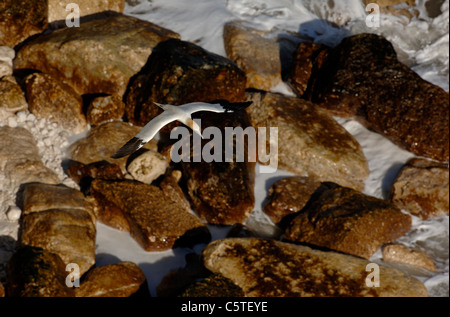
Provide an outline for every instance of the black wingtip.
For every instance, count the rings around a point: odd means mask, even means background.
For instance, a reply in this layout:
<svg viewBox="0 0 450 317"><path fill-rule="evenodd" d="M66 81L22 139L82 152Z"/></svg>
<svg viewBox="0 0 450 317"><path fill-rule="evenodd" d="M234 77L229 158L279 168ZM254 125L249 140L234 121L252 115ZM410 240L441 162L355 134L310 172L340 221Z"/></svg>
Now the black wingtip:
<svg viewBox="0 0 450 317"><path fill-rule="evenodd" d="M226 100L219 100L217 101L225 110L225 112L230 112L235 111L242 110L246 108L252 104L252 101L232 103Z"/></svg>
<svg viewBox="0 0 450 317"><path fill-rule="evenodd" d="M111 158L116 159L129 155L133 153L143 146L146 143L142 141L144 140L134 137L130 140L121 148L113 155L112 154Z"/></svg>

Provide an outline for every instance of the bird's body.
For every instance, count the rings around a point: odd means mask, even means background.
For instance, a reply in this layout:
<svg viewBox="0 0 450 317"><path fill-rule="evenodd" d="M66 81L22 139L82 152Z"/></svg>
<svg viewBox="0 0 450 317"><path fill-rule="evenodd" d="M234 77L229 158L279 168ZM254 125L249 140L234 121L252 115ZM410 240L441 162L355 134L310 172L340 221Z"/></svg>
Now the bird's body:
<svg viewBox="0 0 450 317"><path fill-rule="evenodd" d="M219 113L228 112L232 112L239 109L243 109L250 105L252 102L234 103L230 103L226 101L220 101L216 103L195 102L177 106L155 103L165 111L147 123L141 131L114 154L111 158L120 158L128 155L136 151L153 138L158 132L162 128L169 123L174 121L178 121L188 126L195 132L201 135L200 127L192 120L191 115L193 113L201 111L207 111Z"/></svg>

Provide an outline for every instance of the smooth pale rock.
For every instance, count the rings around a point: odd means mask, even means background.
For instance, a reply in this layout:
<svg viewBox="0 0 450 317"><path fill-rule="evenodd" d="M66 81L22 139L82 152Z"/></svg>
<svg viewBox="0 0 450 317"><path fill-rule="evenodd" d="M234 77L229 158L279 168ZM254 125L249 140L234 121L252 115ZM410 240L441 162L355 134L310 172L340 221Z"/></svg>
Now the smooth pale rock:
<svg viewBox="0 0 450 317"><path fill-rule="evenodd" d="M66 10L67 5L72 4L78 5L80 17L97 13L105 11L114 11L122 13L124 9L125 5L125 0L48 0L48 21L49 23L60 20L66 20L66 19L70 12ZM71 17L69 15L69 20Z"/></svg>
<svg viewBox="0 0 450 317"><path fill-rule="evenodd" d="M8 263L7 270L7 292L8 296L17 297L71 297L75 295L73 289L66 286L65 281L68 274L65 270L66 266L59 256L43 249L29 246L25 246L18 249L14 254Z"/></svg>
<svg viewBox="0 0 450 317"><path fill-rule="evenodd" d="M340 253L315 250L305 246L297 245L271 240L265 240L253 238L228 238L211 242L202 252L204 263L206 268L229 279L242 289L246 297L335 297L340 296L359 297L363 296L372 297L406 297L427 296L427 291L424 285L418 280L396 269L379 265L379 287L370 287L366 283L366 279L370 279L369 275L372 270L366 270L369 261Z"/></svg>
<svg viewBox="0 0 450 317"><path fill-rule="evenodd" d="M20 222L20 233L19 242L23 245L28 245L42 248L48 251L59 255L66 265L70 263L75 263L79 265L81 274L85 273L91 266L95 264L95 243L96 231L94 214L92 204L77 190L64 186L41 184L30 184L25 187L23 194L23 215Z"/></svg>
<svg viewBox="0 0 450 317"><path fill-rule="evenodd" d="M383 261L397 263L406 264L419 267L433 272L437 272L435 263L431 257L425 253L421 251L413 249L401 244L393 243L394 244L389 244L383 247L382 251Z"/></svg>
<svg viewBox="0 0 450 317"><path fill-rule="evenodd" d="M12 62L15 56L15 51L11 48L7 46L0 46L0 79L5 76L11 76L12 74L13 62Z"/></svg>
<svg viewBox="0 0 450 317"><path fill-rule="evenodd" d="M424 159L415 158L408 161L402 168L397 176L390 193L390 200L400 208L409 212L414 215L424 219L438 216L449 213L449 164L436 162Z"/></svg>
<svg viewBox="0 0 450 317"><path fill-rule="evenodd" d="M252 125L256 128L261 127L278 127L278 167L299 175L313 177L320 181L331 181L360 190L364 188L364 182L369 174L368 164L361 147L354 137L333 119L326 111L307 101L293 97L289 97L279 94L255 92L247 93L247 99L254 102L246 109Z"/></svg>
<svg viewBox="0 0 450 317"><path fill-rule="evenodd" d="M384 244L395 241L411 229L412 221L411 216L403 213L393 204L387 201L363 194L350 188L342 187L334 183L322 183L322 185L318 188L302 211L291 222L285 232L284 239L298 243L305 243L338 251L368 259Z"/></svg>
<svg viewBox="0 0 450 317"><path fill-rule="evenodd" d="M21 127L13 128L4 126L0 128L0 173L5 175L5 178L10 180L16 186L26 183L35 182L42 182L52 184L58 184L60 181L55 172L45 167L39 155L39 151L33 136L29 131Z"/></svg>
<svg viewBox="0 0 450 317"><path fill-rule="evenodd" d="M104 122L117 120L117 122L121 120L125 112L125 105L120 96L113 95L108 96L100 96L95 98L89 105L86 113L86 117L89 124L94 125L98 125Z"/></svg>
<svg viewBox="0 0 450 317"><path fill-rule="evenodd" d="M168 166L168 163L165 157L160 154L156 151L148 150L141 154L131 161L127 167L127 172L131 175L133 179L140 181L147 184L151 184L155 179L164 174Z"/></svg>
<svg viewBox="0 0 450 317"><path fill-rule="evenodd" d="M0 46L8 46L12 48L26 39L31 36L42 32L47 28L48 24L47 18L48 14L47 9L47 0L38 1L32 0L2 0L0 3Z"/></svg>
<svg viewBox="0 0 450 317"><path fill-rule="evenodd" d="M143 287L147 288L147 292L148 294L148 289L144 273L135 263L127 261L97 267L89 271L79 287L75 289L75 297L128 297L138 292Z"/></svg>
<svg viewBox="0 0 450 317"><path fill-rule="evenodd" d="M276 181L269 189L266 205L264 207L264 212L271 218L274 223L278 223L286 216L301 211L308 201L316 189L320 186L320 182L312 178L297 176L293 176Z"/></svg>
<svg viewBox="0 0 450 317"><path fill-rule="evenodd" d="M113 159L110 157L129 140L142 130L140 127L133 126L125 122L117 121L111 121L94 127L87 133L86 137L77 141L69 147L68 151L70 154L72 160L80 163L87 164L104 161L119 165L123 173L126 173L126 162L128 157L117 159ZM157 147L156 142L152 140L144 145L144 148L156 151Z"/></svg>
<svg viewBox="0 0 450 317"><path fill-rule="evenodd" d="M150 185L135 181L119 181L93 180L91 190L94 196L101 206L105 208L112 208L117 209L122 212L129 224L131 236L147 251L164 251L179 246L192 246L198 243L210 242L211 236L208 229L198 218L184 210L183 208L165 196L161 189L153 185Z"/></svg>
<svg viewBox="0 0 450 317"><path fill-rule="evenodd" d="M136 125L144 125L163 111L153 102L176 105L199 101L208 102L223 99L233 102L241 102L244 96L246 78L245 73L227 58L211 53L192 43L175 39L170 39L159 44L155 47L147 63L137 75L130 82L129 89L125 97L126 115L129 121ZM162 132L168 132L179 123L172 123L163 128Z"/></svg>
<svg viewBox="0 0 450 317"><path fill-rule="evenodd" d="M27 44L20 49L14 62L14 69L25 69L29 68L53 75L57 78L66 82L80 95L101 93L122 96L126 89L129 79L143 67L154 47L160 42L179 35L169 30L160 27L154 24L131 17L119 14L115 14L107 18L83 23L78 27L65 28L40 36Z"/></svg>
<svg viewBox="0 0 450 317"><path fill-rule="evenodd" d="M7 75L2 78L0 73L0 121L7 122L7 118L20 111L24 111L28 109L28 105L23 92L16 80L15 77Z"/></svg>
<svg viewBox="0 0 450 317"><path fill-rule="evenodd" d="M26 77L26 93L30 111L35 115L37 119L45 118L50 122L54 122L60 125L65 129L76 134L80 133L87 129L87 122L82 110L83 104L81 97L69 86L50 75L41 73L36 73Z"/></svg>
<svg viewBox="0 0 450 317"><path fill-rule="evenodd" d="M213 127L221 133L210 137L216 141L217 148L212 151L219 154L220 160L213 159L210 163L203 156L210 140L205 137L201 140L202 151L196 151L195 146L196 141L190 141L189 155L190 153L190 160L180 162L183 174L183 180L186 185L187 191L195 212L201 219L211 224L226 225L232 225L236 223L243 223L249 216L253 210L255 203L254 189L255 175L255 163L248 159L249 142L247 137L241 143L244 147L238 150L237 143L227 144L233 139L226 136L226 127L246 129L251 126L244 110L231 113L218 113L206 112L192 115L196 118L200 118L202 131L209 127ZM233 149L233 155L229 154L231 162L226 161L226 148ZM237 159L237 151L242 155L242 160Z"/></svg>
<svg viewBox="0 0 450 317"><path fill-rule="evenodd" d="M398 61L397 55L391 43L382 37L374 34L361 34L344 38L341 43L329 51L326 59L318 70L313 73L309 81L308 93L303 96L334 114L340 116L353 117L370 129L383 135L402 148L417 155L445 162L449 162L449 94L443 89L424 80L416 73L405 65Z"/></svg>
<svg viewBox="0 0 450 317"><path fill-rule="evenodd" d="M264 32L256 29L245 26L242 22L236 21L225 23L223 34L225 50L228 58L237 64L246 74L247 79L246 84L246 88L253 88L267 91L276 86L282 82L281 72L280 45L275 39L264 38Z"/></svg>

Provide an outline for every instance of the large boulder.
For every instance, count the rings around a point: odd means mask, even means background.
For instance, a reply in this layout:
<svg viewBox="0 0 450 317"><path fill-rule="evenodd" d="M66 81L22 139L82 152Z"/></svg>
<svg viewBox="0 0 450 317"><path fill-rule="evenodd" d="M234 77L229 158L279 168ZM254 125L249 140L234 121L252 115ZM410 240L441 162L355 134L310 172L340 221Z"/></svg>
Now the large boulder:
<svg viewBox="0 0 450 317"><path fill-rule="evenodd" d="M245 296L252 297L335 297L340 296L359 297L363 296L372 297L427 296L427 291L422 282L396 269L379 265L379 287L374 287L370 282L374 282L370 275L372 269L367 270L369 264L373 264L366 260L351 256L334 252L327 252L316 250L303 246L271 240L265 240L253 238L228 238L211 242L202 252L204 264L212 273L220 274L229 279L242 289Z"/></svg>
<svg viewBox="0 0 450 317"><path fill-rule="evenodd" d="M154 47L161 41L174 37L179 38L178 34L148 22L120 14L114 14L106 18L83 23L78 27L60 29L48 34L42 35L29 42L18 51L14 64L14 69L34 69L49 74L62 81L67 82L79 95L101 93L122 96L126 89L130 78L144 66Z"/></svg>

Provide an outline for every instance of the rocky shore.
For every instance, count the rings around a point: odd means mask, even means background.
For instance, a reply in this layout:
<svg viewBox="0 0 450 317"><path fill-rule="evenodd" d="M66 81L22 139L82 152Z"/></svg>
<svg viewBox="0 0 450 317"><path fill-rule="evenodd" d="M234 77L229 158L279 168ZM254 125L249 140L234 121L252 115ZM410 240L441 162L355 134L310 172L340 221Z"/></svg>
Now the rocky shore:
<svg viewBox="0 0 450 317"><path fill-rule="evenodd" d="M0 205L0 221L17 225L17 239L0 235L0 296L60 296L69 297L122 296L149 296L146 277L137 264L127 261L99 267L95 262L96 223L129 233L146 252L154 252L206 244L201 254L191 254L186 266L164 277L157 289L160 296L427 296L427 290L421 281L391 266L378 264L380 286L371 286L370 256L381 249L386 263L403 263L427 272L437 271L433 261L423 250L415 250L394 242L411 230L412 216L427 219L449 213L448 155L449 94L441 88L425 81L398 60L391 43L376 34L351 35L334 48L303 41L294 50L290 65L281 65L279 43L238 20L225 24L223 37L227 58L211 53L194 43L183 40L176 32L122 13L126 1L77 1L91 8L79 27L66 27L63 20L66 14L55 1L6 0L0 4L0 183L0 195L8 187L15 200ZM282 234L269 239L249 230L243 225L255 208L255 164L246 157L244 162L171 162L168 134L177 124L171 124L161 131L161 138L147 143L141 151L124 158L112 160L111 155L161 111L153 102L179 105L195 101L211 102L225 99L231 102L253 101L246 110L228 114L199 113L196 117L202 120L202 128L217 127L224 136L226 127L278 127L278 167L298 175L277 180L269 189L264 210ZM386 200L363 194L365 182L370 173L367 160L358 141L335 120L333 116L351 117L418 157L403 166ZM213 242L207 224L232 227L228 237ZM81 278L79 287L67 286L67 266L75 263ZM289 84L297 96L287 96L270 90L283 82ZM70 162L53 170L43 163L63 158L66 146ZM61 143L36 144L35 135L45 132ZM83 135L75 143L68 144L69 135ZM40 154L41 144L52 150Z"/></svg>

